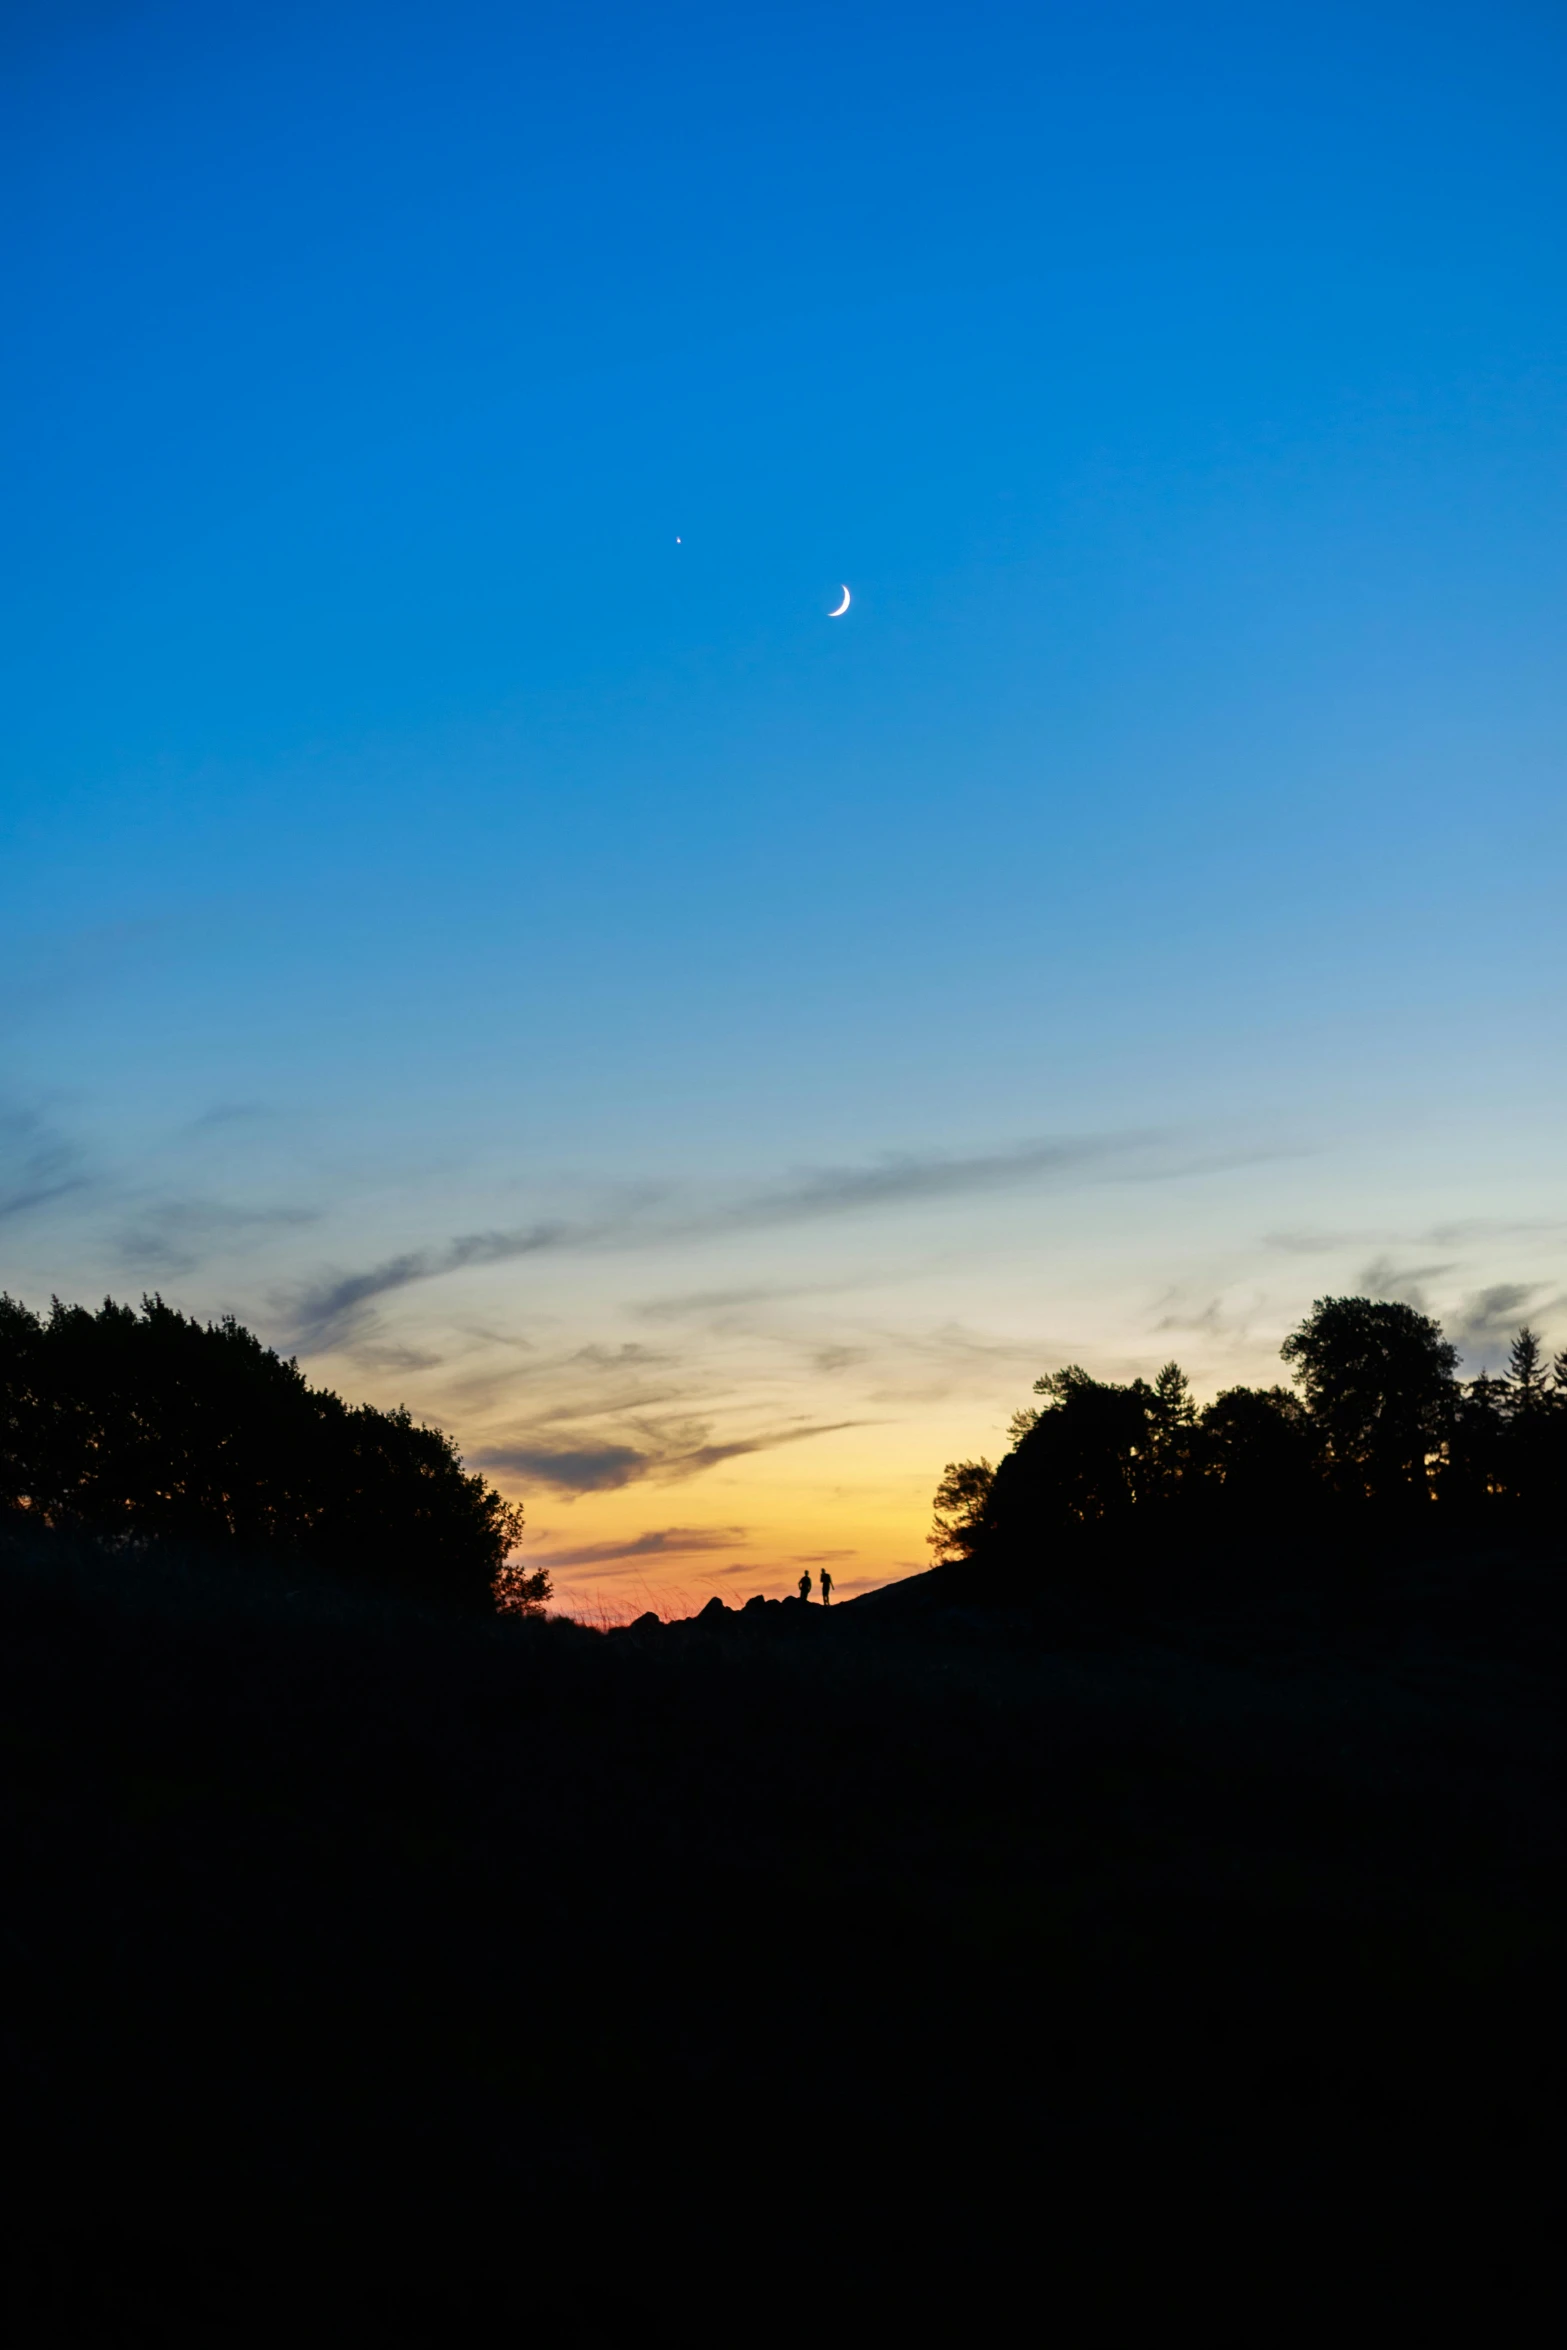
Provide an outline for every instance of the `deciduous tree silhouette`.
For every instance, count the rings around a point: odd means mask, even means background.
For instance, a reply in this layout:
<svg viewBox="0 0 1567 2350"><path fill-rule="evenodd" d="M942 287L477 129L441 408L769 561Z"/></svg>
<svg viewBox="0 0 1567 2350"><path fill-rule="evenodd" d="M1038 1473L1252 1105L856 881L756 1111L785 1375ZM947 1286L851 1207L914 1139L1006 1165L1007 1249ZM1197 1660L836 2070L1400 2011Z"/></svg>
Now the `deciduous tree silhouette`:
<svg viewBox="0 0 1567 2350"><path fill-rule="evenodd" d="M1279 1385L1264 1389L1239 1386L1222 1391L1200 1415L1199 1457L1202 1476L1222 1496L1237 1520L1261 1525L1271 1516L1285 1517L1313 1507L1321 1495L1322 1438L1301 1398Z"/></svg>
<svg viewBox="0 0 1567 2350"><path fill-rule="evenodd" d="M507 1566L523 1524L521 1509L463 1469L452 1439L401 1411L352 1406L307 1382L295 1362L282 1360L233 1319L203 1325L151 1297L137 1310L108 1300L98 1312L55 1301L46 1319L0 1296L0 1516L120 1541L160 1540L294 1558L408 1592L475 1608L535 1609L549 1594L548 1576Z"/></svg>
<svg viewBox="0 0 1567 2350"><path fill-rule="evenodd" d="M1280 1354L1294 1369L1307 1405L1323 1439L1328 1475L1344 1495L1391 1501L1430 1493L1430 1466L1451 1434L1457 1402L1457 1351L1434 1320L1403 1303L1354 1297L1318 1299L1309 1316L1285 1341Z"/></svg>
<svg viewBox="0 0 1567 2350"><path fill-rule="evenodd" d="M1014 1415L1011 1448L993 1473L987 1463L949 1463L937 1495L932 1545L939 1561L997 1565L1051 1575L1120 1560L1144 1568L1169 1551L1192 1557L1214 1549L1416 1523L1549 1530L1567 1509L1567 1354L1548 1372L1538 1336L1525 1327L1513 1343L1507 1376L1458 1380L1458 1354L1434 1320L1401 1303L1358 1298L1321 1298L1281 1348L1300 1389L1228 1388L1199 1413L1179 1365L1167 1363L1153 1382L1105 1383L1072 1364L1035 1381L1042 1404Z"/></svg>
<svg viewBox="0 0 1567 2350"><path fill-rule="evenodd" d="M1047 1400L1042 1408L1021 1418L1016 1443L997 1469L985 1516L985 1536L1005 1546L1024 1532L1043 1537L1082 1525L1118 1527L1128 1516L1147 1483L1155 1456L1156 1392L1140 1380L1127 1387L1096 1380L1080 1366L1070 1365L1037 1380L1034 1392Z"/></svg>
<svg viewBox="0 0 1567 2350"><path fill-rule="evenodd" d="M983 1460L947 1463L935 1494L933 1525L927 1540L939 1562L971 1558L982 1533L994 1472L990 1463Z"/></svg>

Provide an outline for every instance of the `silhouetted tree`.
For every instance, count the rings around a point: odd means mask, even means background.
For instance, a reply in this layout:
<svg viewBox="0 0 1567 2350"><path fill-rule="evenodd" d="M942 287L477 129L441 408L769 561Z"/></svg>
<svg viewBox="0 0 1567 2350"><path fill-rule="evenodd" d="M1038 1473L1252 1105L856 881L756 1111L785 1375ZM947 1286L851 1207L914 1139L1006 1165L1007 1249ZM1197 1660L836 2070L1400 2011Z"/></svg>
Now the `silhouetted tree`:
<svg viewBox="0 0 1567 2350"><path fill-rule="evenodd" d="M55 1300L47 1320L6 1296L0 1299L0 1509L29 1522L120 1541L170 1540L209 1549L226 1547L290 1558L467 1606L537 1606L548 1596L547 1578L514 1573L498 1596L495 1588L522 1529L521 1510L464 1470L452 1440L401 1411L347 1406L335 1393L310 1386L294 1361L284 1361L231 1318L206 1326L149 1297L139 1311L108 1299L97 1313Z"/></svg>
<svg viewBox="0 0 1567 2350"><path fill-rule="evenodd" d="M985 1516L981 1542L1008 1550L1084 1526L1120 1526L1138 1501L1143 1472L1153 1456L1155 1391L1140 1380L1129 1387L1098 1381L1079 1366L1069 1365L1036 1381L1034 1392L1048 1399L1043 1408L1023 1418L1015 1445L997 1467Z"/></svg>
<svg viewBox="0 0 1567 2350"><path fill-rule="evenodd" d="M1222 1391L1201 1414L1199 1439L1201 1468L1205 1483L1222 1497L1227 1515L1252 1524L1314 1508L1322 1485L1320 1436L1300 1398L1282 1386L1260 1389L1239 1386Z"/></svg>
<svg viewBox="0 0 1567 2350"><path fill-rule="evenodd" d="M1549 1375L1539 1337L1528 1325L1523 1325L1511 1345L1507 1378L1511 1413L1515 1416L1529 1416L1546 1408L1550 1399Z"/></svg>
<svg viewBox="0 0 1567 2350"><path fill-rule="evenodd" d="M1138 1453L1144 1472L1138 1482L1139 1499L1174 1503L1187 1494L1197 1473L1196 1433L1198 1416L1186 1374L1173 1359L1161 1368L1145 1401L1147 1436ZM1141 1383L1134 1383L1134 1393L1140 1390Z"/></svg>
<svg viewBox="0 0 1567 2350"><path fill-rule="evenodd" d="M1472 1516L1488 1511L1510 1494L1508 1381L1483 1372L1473 1380L1463 1384L1456 1395L1443 1456L1436 1473L1437 1495L1449 1512Z"/></svg>
<svg viewBox="0 0 1567 2350"><path fill-rule="evenodd" d="M508 1560L498 1571L491 1587L496 1613L506 1616L534 1616L539 1614L552 1594L552 1584L548 1569L542 1566L528 1569L515 1560Z"/></svg>
<svg viewBox="0 0 1567 2350"><path fill-rule="evenodd" d="M1358 1298L1329 1298L1316 1301L1310 1315L1284 1342L1280 1354L1293 1368L1311 1415L1323 1438L1328 1475L1345 1497L1390 1501L1431 1494L1430 1467L1451 1434L1457 1400L1457 1350L1443 1337L1438 1323L1404 1303Z"/></svg>
<svg viewBox="0 0 1567 2350"><path fill-rule="evenodd" d="M1525 1327L1513 1343L1507 1376L1458 1380L1458 1355L1435 1321L1404 1304L1360 1298L1321 1299L1281 1348L1300 1389L1230 1387L1199 1413L1180 1365L1167 1363L1152 1382L1108 1383L1071 1364L1034 1382L1043 1403L1013 1415L1011 1447L993 1473L986 1463L949 1463L938 1492L933 1546L939 1560L1080 1573L1117 1556L1151 1573L1165 1557L1197 1558L1217 1545L1238 1548L1367 1522L1385 1526L1387 1509L1441 1504L1441 1522L1554 1532L1567 1512L1567 1354L1547 1373L1538 1336Z"/></svg>
<svg viewBox="0 0 1567 2350"><path fill-rule="evenodd" d="M990 1462L982 1460L948 1463L935 1493L933 1523L927 1541L939 1562L971 1558L980 1540L994 1475Z"/></svg>
<svg viewBox="0 0 1567 2350"><path fill-rule="evenodd" d="M1460 1414L1458 1437L1454 1446L1454 1484L1469 1503L1505 1504L1511 1515L1540 1521L1558 1513L1567 1492L1567 1400L1549 1372L1538 1336L1525 1325L1512 1343L1507 1374L1498 1380L1483 1375L1468 1384Z"/></svg>

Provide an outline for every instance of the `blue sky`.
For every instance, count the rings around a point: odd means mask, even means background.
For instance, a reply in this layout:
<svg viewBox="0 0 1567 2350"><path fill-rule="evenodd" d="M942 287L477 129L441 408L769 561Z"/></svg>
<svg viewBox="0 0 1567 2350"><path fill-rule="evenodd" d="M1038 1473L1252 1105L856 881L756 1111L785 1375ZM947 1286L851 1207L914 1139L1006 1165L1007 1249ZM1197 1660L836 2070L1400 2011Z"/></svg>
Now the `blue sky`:
<svg viewBox="0 0 1567 2350"><path fill-rule="evenodd" d="M238 1310L346 1390L427 1410L528 1501L537 1543L598 1590L665 1560L672 1593L787 1577L800 1555L839 1546L851 1582L913 1562L942 1460L989 1447L1030 1377L1065 1351L1122 1370L1180 1351L1201 1383L1271 1375L1279 1337L1325 1287L1380 1286L1441 1310L1480 1361L1522 1310L1567 1343L1563 1003L1567 26L1546 7L348 7L58 6L0 23L6 213L0 934L0 1280L30 1298L159 1288L194 1311Z"/></svg>

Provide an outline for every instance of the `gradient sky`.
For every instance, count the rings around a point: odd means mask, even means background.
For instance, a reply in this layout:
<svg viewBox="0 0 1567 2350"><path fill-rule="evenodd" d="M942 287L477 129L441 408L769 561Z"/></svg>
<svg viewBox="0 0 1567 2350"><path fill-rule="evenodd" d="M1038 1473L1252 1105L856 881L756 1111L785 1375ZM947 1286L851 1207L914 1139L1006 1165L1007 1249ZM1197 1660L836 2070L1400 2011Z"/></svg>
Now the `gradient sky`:
<svg viewBox="0 0 1567 2350"><path fill-rule="evenodd" d="M1567 1345L1567 1121L1563 1114L1567 548L1567 18L1548 5L641 5L61 5L0 11L5 346L0 917L0 1283L32 1301L157 1290L193 1312L235 1311L342 1391L435 1417L514 1495L565 1599L616 1614L779 1588L827 1554L844 1592L917 1565L942 1462L997 1449L1035 1374L1068 1358L1121 1377L1178 1354L1201 1389L1278 1374L1277 1343L1318 1293L1360 1287L1425 1303L1493 1363L1522 1312Z"/></svg>

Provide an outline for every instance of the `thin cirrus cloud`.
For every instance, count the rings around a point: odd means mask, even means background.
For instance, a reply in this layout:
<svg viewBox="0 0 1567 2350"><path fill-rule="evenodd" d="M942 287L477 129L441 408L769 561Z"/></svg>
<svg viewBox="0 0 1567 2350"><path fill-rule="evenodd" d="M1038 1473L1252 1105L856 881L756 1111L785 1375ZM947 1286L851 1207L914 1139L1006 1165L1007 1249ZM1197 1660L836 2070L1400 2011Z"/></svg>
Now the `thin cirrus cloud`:
<svg viewBox="0 0 1567 2350"><path fill-rule="evenodd" d="M1495 1355L1511 1343L1526 1316L1530 1299L1538 1296L1541 1284L1499 1283L1490 1286L1465 1299L1458 1314L1448 1319L1445 1332L1465 1357Z"/></svg>
<svg viewBox="0 0 1567 2350"><path fill-rule="evenodd" d="M338 1276L297 1293L289 1303L292 1341L305 1351L319 1351L348 1342L363 1327L374 1299L470 1266L496 1264L532 1254L584 1243L589 1228L542 1222L518 1231L465 1235L440 1248L405 1252L361 1273Z"/></svg>
<svg viewBox="0 0 1567 2350"><path fill-rule="evenodd" d="M512 1475L563 1495L612 1490L649 1478L662 1483L682 1482L731 1459L863 1425L855 1420L781 1428L725 1443L662 1445L655 1439L642 1448L615 1442L575 1445L527 1440L480 1449L466 1457L478 1468Z"/></svg>
<svg viewBox="0 0 1567 2350"><path fill-rule="evenodd" d="M1289 1255L1318 1255L1331 1253L1364 1237L1324 1232L1303 1230L1274 1232L1263 1235L1263 1247Z"/></svg>
<svg viewBox="0 0 1567 2350"><path fill-rule="evenodd" d="M1223 1301L1221 1297L1213 1297L1200 1307L1187 1302L1169 1301L1169 1309L1152 1323L1154 1332L1179 1331L1199 1332L1210 1337L1219 1337L1227 1327Z"/></svg>
<svg viewBox="0 0 1567 2350"><path fill-rule="evenodd" d="M216 1249L230 1249L280 1230L302 1227L319 1221L319 1211L295 1207L251 1209L210 1201L164 1201L147 1210L119 1234L119 1258L129 1269L154 1274L176 1274L191 1271Z"/></svg>
<svg viewBox="0 0 1567 2350"><path fill-rule="evenodd" d="M307 1353L353 1343L378 1298L477 1265L493 1265L537 1254L611 1247L659 1246L741 1232L796 1226L870 1210L925 1204L1054 1180L1156 1181L1249 1163L1278 1153L1250 1148L1193 1153L1156 1132L1039 1140L981 1154L890 1154L866 1166L821 1169L690 1212L671 1210L666 1197L644 1189L627 1206L589 1221L545 1221L518 1228L469 1234L439 1246L403 1252L361 1272L333 1275L282 1300L295 1344Z"/></svg>
<svg viewBox="0 0 1567 2350"><path fill-rule="evenodd" d="M729 1322L754 1307L837 1294L861 1284L841 1281L759 1285L746 1288L704 1289L636 1301L628 1310L639 1320L655 1324L694 1321Z"/></svg>
<svg viewBox="0 0 1567 2350"><path fill-rule="evenodd" d="M1127 1173L1127 1162L1147 1153L1161 1139L1154 1134L1140 1133L1118 1137L1090 1137L1038 1140L982 1154L889 1154L864 1167L811 1169L788 1183L763 1190L718 1210L709 1221L717 1229L750 1229L809 1222L869 1208L935 1201L1017 1186L1036 1178L1093 1171Z"/></svg>
<svg viewBox="0 0 1567 2350"><path fill-rule="evenodd" d="M528 1553L528 1564L560 1570L643 1561L651 1557L683 1557L742 1547L748 1539L748 1530L742 1526L695 1528L679 1526L648 1530L628 1540L598 1542Z"/></svg>
<svg viewBox="0 0 1567 2350"><path fill-rule="evenodd" d="M1404 1303L1419 1311L1427 1310L1427 1284L1441 1279L1456 1269L1450 1261L1400 1267L1390 1255L1382 1254L1364 1267L1356 1285L1359 1293L1375 1298Z"/></svg>
<svg viewBox="0 0 1567 2350"><path fill-rule="evenodd" d="M614 1490L649 1475L654 1465L647 1455L633 1447L617 1443L556 1446L521 1443L484 1448L467 1456L468 1462L483 1469L507 1473L556 1492L571 1495Z"/></svg>
<svg viewBox="0 0 1567 2350"><path fill-rule="evenodd" d="M80 1149L28 1108L0 1106L0 1219L12 1219L84 1188L89 1180Z"/></svg>
<svg viewBox="0 0 1567 2350"><path fill-rule="evenodd" d="M0 946L0 1030L19 1024L85 987L113 977L128 960L176 928L165 918L153 916L106 922L76 930L18 938Z"/></svg>

